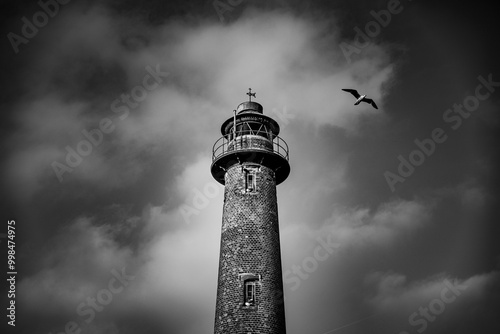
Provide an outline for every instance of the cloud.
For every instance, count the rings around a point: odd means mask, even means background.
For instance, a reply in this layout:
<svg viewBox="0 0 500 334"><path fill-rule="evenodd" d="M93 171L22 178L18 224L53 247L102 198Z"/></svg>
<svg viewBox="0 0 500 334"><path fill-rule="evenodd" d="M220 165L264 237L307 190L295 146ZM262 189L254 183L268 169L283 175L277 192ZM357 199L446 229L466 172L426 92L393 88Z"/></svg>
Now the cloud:
<svg viewBox="0 0 500 334"><path fill-rule="evenodd" d="M196 25L179 20L155 26L139 22L134 29L126 26L127 21L102 7L90 7L83 14L70 9L60 13L40 38L43 46L24 72L25 100L14 105L16 128L10 137L4 177L20 203L30 203L41 197L55 212L61 196L68 203L92 203L76 207L66 220L58 216L50 224L57 236L49 242L55 246L38 255L41 260L19 284L21 304L31 304L30 313L61 318L51 324L69 321L81 300L94 295L107 284L112 269L132 268L138 277L95 323L93 332L127 328L107 312L115 312L118 319L136 311L136 317L145 319L152 314L161 325L177 333L201 332L212 326L218 258L223 187L215 182L209 172L211 147L220 135L220 126L239 102L246 100L245 93L250 86L257 92L257 100L264 105L264 113L276 118L272 109L283 110L294 116L281 130L285 140L294 145L292 176L297 182L279 200L305 208L304 213L286 223L293 227L304 224L308 213L312 212L311 239L318 233L337 233L343 245L381 244L396 237L399 232L417 228L415 220L426 217L422 203L398 201L380 207L373 212L368 209L332 209L328 204L320 215L312 204L321 197L325 204L348 184L344 177L348 153L340 148L357 126L356 119L364 114L381 112L366 108L352 109L352 97L342 92L341 88L356 87L383 103L384 84L391 80L393 67L386 51L377 45L350 66L339 60L338 32L329 30L321 20L274 12L247 11L239 20L225 26L206 21ZM88 140L82 132L97 129L104 118L112 119L115 128L70 172L66 172L60 184L51 165L54 160L66 165L67 145L76 151L81 140ZM122 100L123 94L131 95L135 87L143 85L149 66L169 74L141 101L133 101L133 107ZM215 185L220 191L199 208L194 203L196 195ZM184 204L196 209L188 224L181 210ZM336 144L324 145L323 134L335 132ZM128 114L113 111L112 105L117 99L121 107L127 106ZM134 206L134 212L115 213L129 204ZM318 175L311 183L299 175ZM107 206L111 214L97 212ZM193 313L200 320L192 322Z"/></svg>
<svg viewBox="0 0 500 334"><path fill-rule="evenodd" d="M467 179L461 183L454 186L446 187L438 189L435 192L438 196L445 197L455 198L463 207L471 210L478 209L484 206L486 202L490 199L490 196L486 189L484 188L478 180L472 179Z"/></svg>
<svg viewBox="0 0 500 334"><path fill-rule="evenodd" d="M111 275L111 269L120 270L124 267L133 263L132 249L126 247L122 247L113 239L113 226L109 223L99 226L93 225L91 219L81 217L62 230L51 241L51 246L37 254L38 262L34 265L35 273L19 282L18 297L19 301L37 312L53 315L62 313L66 314L75 312L77 305L88 296L95 295L98 290L105 286Z"/></svg>
<svg viewBox="0 0 500 334"><path fill-rule="evenodd" d="M110 134L106 134L102 145L95 148L73 172L64 174L64 179L89 182L104 189L126 187L144 177L144 173L155 158L167 159L173 164L186 156L190 161L206 148L206 138L213 138L220 123L244 97L244 93L250 85L258 92L258 100L267 108L286 108L297 117L295 121L352 128L356 126L353 118L358 113L365 113L367 109L351 110L352 98L339 91L345 87L357 87L379 100L383 95L382 85L391 79L392 69L387 53L381 48L374 45L374 51L349 66L330 57L337 52L338 33L325 31L323 24L289 14L249 12L237 21L227 26L206 22L198 27L177 20L159 27L147 27L139 23L136 30L122 29L125 19L117 18L101 7L91 7L83 15L71 10L61 14L44 36L50 35L37 58L26 71L26 75L36 75L36 80L31 80L30 89L33 93L27 101L16 106L20 127L7 162L8 178L15 181L13 186L22 185L21 198L28 198L46 184L58 181L49 160L66 164L67 146L75 148L84 137L82 131L95 129L103 118L111 118L117 128ZM159 68L170 75L142 101L132 108L128 117L122 121L110 108L111 104L143 82L147 66ZM15 168L27 153L33 161L28 171ZM139 48L129 48L122 42L139 37L145 41Z"/></svg>
<svg viewBox="0 0 500 334"><path fill-rule="evenodd" d="M365 287L370 291L365 301L372 306L374 312L385 319L393 319L392 323L399 323L399 330L405 330L422 332L428 328L434 333L446 333L452 330L458 333L466 333L472 328L480 328L489 331L496 326L496 321L492 310L497 309L499 303L493 298L485 297L495 293L499 289L500 274L497 270L460 279L441 273L419 280L409 281L405 275L393 272L372 272L365 277ZM456 322L461 318L460 325Z"/></svg>
<svg viewBox="0 0 500 334"><path fill-rule="evenodd" d="M338 242L348 247L360 247L390 245L396 238L400 237L425 225L429 220L431 216L432 204L419 201L407 201L399 199L393 201L381 204L376 210L371 210L366 208L352 209L349 208L344 210L338 209L334 210L331 217L324 224L321 233L329 232L337 238Z"/></svg>
<svg viewBox="0 0 500 334"><path fill-rule="evenodd" d="M297 265L304 266L305 259L311 257L320 258L317 248L324 249L331 254L317 261L319 266L340 280L340 273L348 267L350 271L363 270L371 264L367 256L380 256L380 254L390 253L400 245L411 234L426 226L430 221L432 214L432 204L418 201L395 200L384 204L373 210L366 208L350 208L334 207L330 217L320 226L304 223L286 225L281 231L282 248L287 250L284 256L284 271ZM339 287L343 284L338 280L335 286ZM325 281L317 285L330 284Z"/></svg>

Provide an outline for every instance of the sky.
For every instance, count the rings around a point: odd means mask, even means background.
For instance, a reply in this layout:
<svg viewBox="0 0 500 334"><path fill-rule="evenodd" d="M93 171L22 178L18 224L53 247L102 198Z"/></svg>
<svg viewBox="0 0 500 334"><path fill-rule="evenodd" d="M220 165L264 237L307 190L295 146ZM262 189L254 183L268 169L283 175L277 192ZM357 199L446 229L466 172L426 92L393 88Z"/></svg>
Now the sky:
<svg viewBox="0 0 500 334"><path fill-rule="evenodd" d="M287 333L329 334L498 333L500 302L500 229L494 213L500 204L498 196L500 76L495 7L462 2L412 0L351 1L245 0L188 1L44 0L38 1L2 1L0 13L2 17L0 142L2 155L0 167L2 215L1 246L6 269L9 223L15 232L15 296L10 297L11 285L1 285L3 311L15 300L15 327L4 314L1 333L191 334L213 332L224 189L210 175L212 147L221 135L220 128L251 87L265 114L275 119L290 150L291 176L277 187ZM355 98L341 88L352 88L376 100L378 110L365 103L354 106Z"/></svg>

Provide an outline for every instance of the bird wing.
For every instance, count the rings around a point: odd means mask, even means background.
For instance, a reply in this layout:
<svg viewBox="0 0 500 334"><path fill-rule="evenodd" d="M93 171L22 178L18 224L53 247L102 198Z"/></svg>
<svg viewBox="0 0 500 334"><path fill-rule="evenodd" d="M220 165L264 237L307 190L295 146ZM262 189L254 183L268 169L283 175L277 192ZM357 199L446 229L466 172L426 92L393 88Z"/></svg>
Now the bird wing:
<svg viewBox="0 0 500 334"><path fill-rule="evenodd" d="M341 89L344 91L351 93L355 98L359 98L360 96L360 94L354 89Z"/></svg>
<svg viewBox="0 0 500 334"><path fill-rule="evenodd" d="M375 104L374 100L373 100L369 98L365 98L363 101L368 103L372 105L375 109L378 109L377 105Z"/></svg>

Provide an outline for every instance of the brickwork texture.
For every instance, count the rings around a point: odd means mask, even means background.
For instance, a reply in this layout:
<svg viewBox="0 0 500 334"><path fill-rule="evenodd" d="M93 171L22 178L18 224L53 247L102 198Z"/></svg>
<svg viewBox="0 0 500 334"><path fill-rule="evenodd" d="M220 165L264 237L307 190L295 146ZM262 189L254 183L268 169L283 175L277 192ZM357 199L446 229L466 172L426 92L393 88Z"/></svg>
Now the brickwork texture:
<svg viewBox="0 0 500 334"><path fill-rule="evenodd" d="M276 181L274 171L266 166L246 162L241 164L235 164L226 171L223 214L215 322L215 334L286 334L280 246L276 192ZM255 299L250 303L245 303L244 288L245 280L251 277L255 284ZM247 173L254 173L256 180L256 189L248 191Z"/></svg>

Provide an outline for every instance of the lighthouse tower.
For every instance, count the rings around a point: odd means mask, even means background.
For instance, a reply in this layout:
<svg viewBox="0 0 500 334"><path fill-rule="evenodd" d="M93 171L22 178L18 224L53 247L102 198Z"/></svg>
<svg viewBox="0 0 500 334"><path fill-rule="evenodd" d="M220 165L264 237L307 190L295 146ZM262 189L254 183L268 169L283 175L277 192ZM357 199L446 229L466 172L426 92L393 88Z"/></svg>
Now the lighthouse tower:
<svg viewBox="0 0 500 334"><path fill-rule="evenodd" d="M234 115L223 123L221 129L222 137L214 144L211 171L214 178L225 186L223 211L215 322L215 334L286 334L279 232L276 187L287 178L290 172L288 146L278 135L280 130L277 122L263 113L263 106L251 100L256 94L248 91L249 101L241 103L234 112Z"/></svg>

